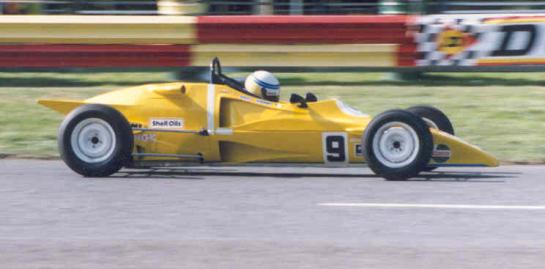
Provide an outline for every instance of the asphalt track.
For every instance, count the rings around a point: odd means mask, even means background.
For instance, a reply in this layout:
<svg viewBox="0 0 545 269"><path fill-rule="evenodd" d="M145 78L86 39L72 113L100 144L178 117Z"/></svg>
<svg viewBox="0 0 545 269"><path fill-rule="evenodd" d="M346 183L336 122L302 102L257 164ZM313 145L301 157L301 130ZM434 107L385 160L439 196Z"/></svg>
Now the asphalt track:
<svg viewBox="0 0 545 269"><path fill-rule="evenodd" d="M83 179L57 161L5 160L0 160L0 268L434 268L545 268L545 166L506 166L490 169L477 168L447 169L407 182L389 182L373 176L369 169L362 168L196 167L179 170L127 171L106 179Z"/></svg>

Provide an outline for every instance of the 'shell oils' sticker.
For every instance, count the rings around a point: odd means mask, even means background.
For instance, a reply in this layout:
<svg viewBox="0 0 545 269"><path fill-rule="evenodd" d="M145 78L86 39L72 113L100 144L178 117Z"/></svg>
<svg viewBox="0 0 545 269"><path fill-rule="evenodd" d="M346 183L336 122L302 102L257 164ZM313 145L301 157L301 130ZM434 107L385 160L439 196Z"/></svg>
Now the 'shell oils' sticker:
<svg viewBox="0 0 545 269"><path fill-rule="evenodd" d="M183 129L184 127L184 120L179 118L151 118L149 124L149 128L156 129Z"/></svg>

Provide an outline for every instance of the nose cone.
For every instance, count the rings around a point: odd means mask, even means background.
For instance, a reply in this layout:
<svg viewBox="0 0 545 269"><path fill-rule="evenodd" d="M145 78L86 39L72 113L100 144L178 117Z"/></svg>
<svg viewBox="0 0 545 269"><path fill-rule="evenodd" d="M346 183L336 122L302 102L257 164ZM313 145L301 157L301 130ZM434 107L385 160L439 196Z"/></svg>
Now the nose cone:
<svg viewBox="0 0 545 269"><path fill-rule="evenodd" d="M484 161L482 161L484 165L491 167L498 167L500 164L500 162L496 157L489 153L480 150L480 155L481 153L480 159Z"/></svg>
<svg viewBox="0 0 545 269"><path fill-rule="evenodd" d="M498 159L491 154L484 151L478 147L450 134L442 132L436 129L430 129L432 133L435 146L440 145L446 146L450 152L450 157L444 164L457 165L479 165L493 167L497 167L500 163Z"/></svg>

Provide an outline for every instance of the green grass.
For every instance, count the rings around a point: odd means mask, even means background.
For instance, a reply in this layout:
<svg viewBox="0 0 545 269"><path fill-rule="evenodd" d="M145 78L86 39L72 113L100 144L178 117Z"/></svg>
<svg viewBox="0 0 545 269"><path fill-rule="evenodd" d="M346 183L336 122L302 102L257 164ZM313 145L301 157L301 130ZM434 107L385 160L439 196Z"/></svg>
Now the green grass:
<svg viewBox="0 0 545 269"><path fill-rule="evenodd" d="M165 72L102 72L80 71L75 71L71 72L58 73L52 72L0 72L0 87L98 87L112 85L116 85L120 86L127 85L135 85L152 82L160 82L174 78L169 73Z"/></svg>
<svg viewBox="0 0 545 269"><path fill-rule="evenodd" d="M372 73L310 73L306 74L277 74L283 85L283 98L287 99L291 92L304 93L308 91L314 92L321 98L336 97L366 113L374 115L390 108L403 108L419 104L431 104L445 111L454 124L457 135L491 152L504 161L545 162L545 77L543 73L498 73L470 74L466 73L448 74L430 74L419 80L405 82L386 80L384 74ZM83 98L124 86L172 80L173 76L168 72L115 73L77 72L73 73L0 73L0 154L12 154L24 157L46 157L57 156L56 141L56 130L63 116L36 104L37 98L48 97L69 98L74 99Z"/></svg>

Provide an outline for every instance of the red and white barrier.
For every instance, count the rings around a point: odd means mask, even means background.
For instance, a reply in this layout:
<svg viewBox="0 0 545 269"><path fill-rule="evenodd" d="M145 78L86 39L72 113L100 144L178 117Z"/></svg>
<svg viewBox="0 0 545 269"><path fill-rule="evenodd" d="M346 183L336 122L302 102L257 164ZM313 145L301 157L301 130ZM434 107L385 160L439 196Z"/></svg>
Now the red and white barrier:
<svg viewBox="0 0 545 269"><path fill-rule="evenodd" d="M520 66L531 67L545 67L545 16L541 15L488 15L375 16L204 16L200 17L152 16L0 16L0 67L8 68L19 67L165 67L206 66L211 58L218 56L224 60L225 65L243 67L262 66L310 68L317 67L339 68L343 67L358 68L433 70L470 70L488 68Z"/></svg>
<svg viewBox="0 0 545 269"><path fill-rule="evenodd" d="M407 35L407 16L236 16L172 17L140 16L136 17L112 16L2 16L0 22L0 67L157 67L206 66L212 57L218 56L223 59L225 64L231 66L319 67L369 67L391 68L415 65L411 54L414 49L413 39ZM39 29L49 29L40 33Z"/></svg>

